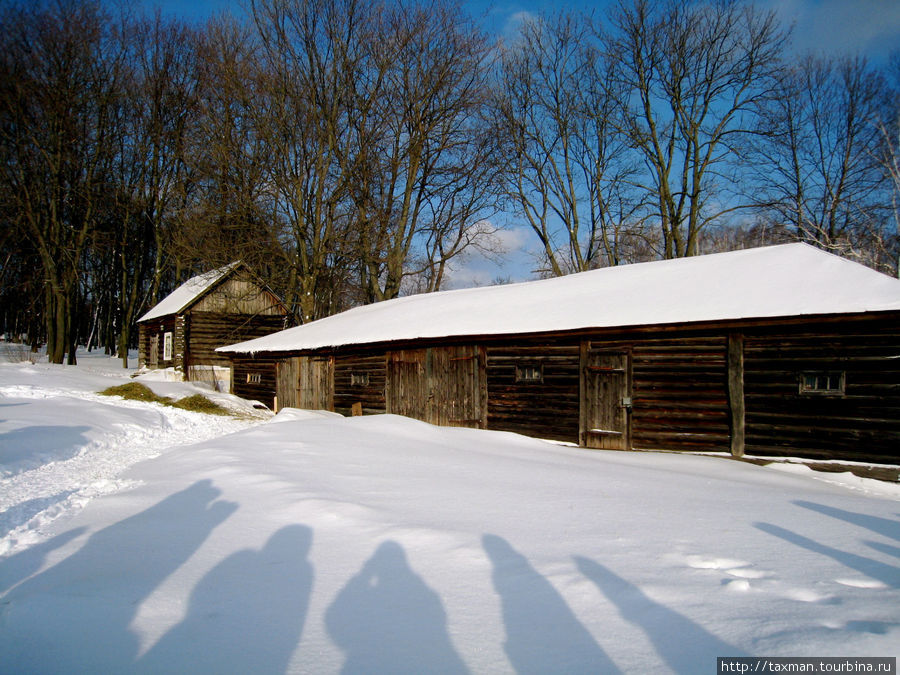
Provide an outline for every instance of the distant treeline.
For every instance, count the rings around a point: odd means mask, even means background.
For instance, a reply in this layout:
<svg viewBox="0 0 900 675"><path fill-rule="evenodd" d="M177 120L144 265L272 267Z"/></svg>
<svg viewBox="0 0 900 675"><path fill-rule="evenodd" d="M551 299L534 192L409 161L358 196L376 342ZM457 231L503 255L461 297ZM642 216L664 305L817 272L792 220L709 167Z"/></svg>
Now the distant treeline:
<svg viewBox="0 0 900 675"><path fill-rule="evenodd" d="M882 71L858 57L791 57L790 33L771 13L747 3L626 0L602 17L562 11L522 22L518 36L488 36L458 3L342 0L254 0L245 18L218 17L199 27L168 17L116 13L91 0L21 0L0 9L0 333L47 345L51 362L62 363L78 343L123 352L136 343L135 319L188 276L239 259L285 300L296 322L311 321L359 304L442 288L450 263L473 250L501 254L498 225L531 226L542 253L534 272L559 275L604 266L799 239L897 274L899 55Z"/></svg>

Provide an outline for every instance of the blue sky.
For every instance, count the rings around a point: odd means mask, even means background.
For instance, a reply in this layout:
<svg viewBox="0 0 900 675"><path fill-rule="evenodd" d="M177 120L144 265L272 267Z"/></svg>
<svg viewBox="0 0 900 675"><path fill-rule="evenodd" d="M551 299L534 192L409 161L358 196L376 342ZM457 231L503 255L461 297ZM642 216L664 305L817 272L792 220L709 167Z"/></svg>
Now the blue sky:
<svg viewBox="0 0 900 675"><path fill-rule="evenodd" d="M885 64L891 51L900 50L900 0L757 0L757 6L774 10L786 25L794 25L794 47L797 52L813 51L826 54L859 53L866 55L874 64ZM510 278L515 281L530 278L535 261L536 239L527 227L513 222L500 222L509 228L500 233L508 252L504 262L500 265L476 255L468 259L453 272L450 278L450 286L455 287L490 284L495 278ZM474 16L480 17L486 29L501 35L514 33L517 25L528 16L564 8L593 9L600 15L617 0L469 0L462 3ZM246 0L132 0L149 11L158 6L164 14L174 14L188 20L202 21L218 12L227 11L240 15Z"/></svg>
<svg viewBox="0 0 900 675"><path fill-rule="evenodd" d="M900 49L900 0L760 0L757 5L775 10L787 24L795 24L795 44L801 52L809 49L830 52L859 51L880 62L884 60L892 49ZM500 33L510 30L523 16L566 7L602 10L615 2L611 0L590 1L586 0L472 0L463 3L474 16L484 16L484 27ZM165 13L171 13L192 20L201 20L220 11L241 12L242 0L136 0L138 4L148 8L158 7Z"/></svg>

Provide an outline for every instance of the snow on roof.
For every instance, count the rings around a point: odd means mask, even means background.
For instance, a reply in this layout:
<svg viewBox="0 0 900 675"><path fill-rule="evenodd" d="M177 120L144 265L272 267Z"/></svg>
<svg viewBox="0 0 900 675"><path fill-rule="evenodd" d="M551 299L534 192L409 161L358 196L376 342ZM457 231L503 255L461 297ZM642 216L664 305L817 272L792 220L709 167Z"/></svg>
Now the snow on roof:
<svg viewBox="0 0 900 675"><path fill-rule="evenodd" d="M234 262L224 266L193 277L189 279L167 296L140 318L137 322L142 322L181 312L198 299L241 263Z"/></svg>
<svg viewBox="0 0 900 675"><path fill-rule="evenodd" d="M495 335L743 319L900 310L900 281L805 244L799 243L600 269L551 279L409 296L355 308L321 320L216 350L221 352L246 353L302 350L413 339L476 335Z"/></svg>

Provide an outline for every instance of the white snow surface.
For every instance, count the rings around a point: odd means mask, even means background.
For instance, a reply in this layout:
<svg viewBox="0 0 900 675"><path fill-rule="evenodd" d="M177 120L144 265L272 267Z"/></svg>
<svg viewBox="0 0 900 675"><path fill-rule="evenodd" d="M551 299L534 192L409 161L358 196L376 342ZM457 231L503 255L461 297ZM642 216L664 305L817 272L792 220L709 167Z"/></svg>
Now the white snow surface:
<svg viewBox="0 0 900 675"><path fill-rule="evenodd" d="M499 432L444 428L394 416L345 418L328 413L287 409L266 421L174 416L171 409L96 396L93 392L126 376L108 369L24 364L0 365L0 518L6 550L0 557L0 672L346 673L581 673L714 672L717 656L898 656L900 646L900 485L861 480L838 486L802 466L788 472L710 456L590 451Z"/></svg>
<svg viewBox="0 0 900 675"><path fill-rule="evenodd" d="M900 310L900 281L802 243L796 243L701 256L613 267L544 280L416 295L358 307L340 314L249 341L218 348L221 352L244 353L309 349L420 338L491 335L758 318Z"/></svg>
<svg viewBox="0 0 900 675"><path fill-rule="evenodd" d="M141 322L180 312L195 301L240 263L235 262L227 265L190 278L164 298L146 313L137 320Z"/></svg>
<svg viewBox="0 0 900 675"><path fill-rule="evenodd" d="M198 392L250 419L206 415L159 405L99 395L98 391L129 381L136 371L123 369L120 359L80 352L78 368L42 363L9 363L8 353L27 356L28 352L12 346L0 345L7 354L0 353L0 554L35 541L41 528L62 514L81 507L95 496L115 491L132 482L119 476L125 468L136 462L156 456L170 446L199 441L251 426L262 415L247 402L227 394L210 391L189 383L158 381L160 370L136 378L159 394L176 400Z"/></svg>

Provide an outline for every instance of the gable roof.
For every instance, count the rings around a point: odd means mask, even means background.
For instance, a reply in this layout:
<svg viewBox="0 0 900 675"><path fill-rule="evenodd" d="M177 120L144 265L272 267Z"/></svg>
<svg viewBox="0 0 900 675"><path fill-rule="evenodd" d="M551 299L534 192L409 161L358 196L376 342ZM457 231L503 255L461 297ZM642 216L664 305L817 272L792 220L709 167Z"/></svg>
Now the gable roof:
<svg viewBox="0 0 900 675"><path fill-rule="evenodd" d="M240 266L241 262L234 262L217 269L200 274L189 279L173 291L145 314L138 319L138 323L182 312L197 301L233 271Z"/></svg>
<svg viewBox="0 0 900 675"><path fill-rule="evenodd" d="M514 334L728 320L900 310L900 281L855 263L801 243L599 269L567 276L502 286L483 287L409 296L364 306L256 339L217 349L221 352L242 353L303 350L424 338Z"/></svg>

